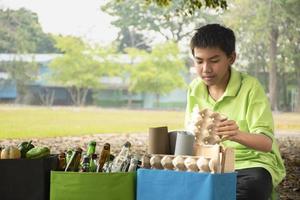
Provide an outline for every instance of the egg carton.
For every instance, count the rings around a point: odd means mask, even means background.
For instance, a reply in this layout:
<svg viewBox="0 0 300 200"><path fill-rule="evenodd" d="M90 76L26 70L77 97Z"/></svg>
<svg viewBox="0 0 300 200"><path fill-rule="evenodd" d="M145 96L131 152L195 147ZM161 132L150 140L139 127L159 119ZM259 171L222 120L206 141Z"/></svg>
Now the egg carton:
<svg viewBox="0 0 300 200"><path fill-rule="evenodd" d="M219 173L232 172L234 171L234 157L233 150L229 148L222 151L219 145L214 145L212 146L207 146L205 151L206 155L196 156L187 156L181 155L177 156L173 155L155 154L150 154L142 156L142 168L152 169L171 170L197 172Z"/></svg>
<svg viewBox="0 0 300 200"><path fill-rule="evenodd" d="M201 145L203 144L208 145L212 145L217 144L221 141L221 137L220 136L216 134L216 128L218 123L227 119L227 117L223 115L208 109L205 109L201 111L199 111L198 107L195 107L192 112L191 115L190 121L189 121L187 129L195 135L195 144Z"/></svg>

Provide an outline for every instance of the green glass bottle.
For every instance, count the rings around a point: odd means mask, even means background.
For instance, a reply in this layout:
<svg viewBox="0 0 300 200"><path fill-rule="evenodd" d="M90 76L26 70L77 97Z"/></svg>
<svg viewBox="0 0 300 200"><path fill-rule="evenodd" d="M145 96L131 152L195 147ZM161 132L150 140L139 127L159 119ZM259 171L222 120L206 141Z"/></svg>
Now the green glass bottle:
<svg viewBox="0 0 300 200"><path fill-rule="evenodd" d="M87 151L87 155L90 156L90 159L94 153L95 155L96 147L96 142L94 141L90 141L88 145Z"/></svg>
<svg viewBox="0 0 300 200"><path fill-rule="evenodd" d="M97 168L97 154L92 154L92 156L90 160L90 170L88 171L92 172L96 172Z"/></svg>

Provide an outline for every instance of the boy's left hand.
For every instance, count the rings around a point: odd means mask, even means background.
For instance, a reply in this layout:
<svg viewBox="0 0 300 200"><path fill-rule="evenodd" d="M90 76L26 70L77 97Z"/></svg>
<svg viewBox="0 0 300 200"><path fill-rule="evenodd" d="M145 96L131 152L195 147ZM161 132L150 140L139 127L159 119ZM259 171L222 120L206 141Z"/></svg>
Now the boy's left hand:
<svg viewBox="0 0 300 200"><path fill-rule="evenodd" d="M227 120L220 122L217 126L215 130L216 130L216 134L223 138L221 139L223 140L234 140L240 132L239 127L235 121L233 120Z"/></svg>

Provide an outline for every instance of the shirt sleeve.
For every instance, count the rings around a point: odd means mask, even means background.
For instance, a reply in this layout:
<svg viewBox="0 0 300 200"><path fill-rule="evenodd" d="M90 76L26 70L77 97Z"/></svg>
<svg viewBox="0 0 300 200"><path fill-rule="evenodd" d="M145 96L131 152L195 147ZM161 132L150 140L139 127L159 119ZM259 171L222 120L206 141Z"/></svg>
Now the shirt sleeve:
<svg viewBox="0 0 300 200"><path fill-rule="evenodd" d="M269 137L273 140L274 136L274 125L273 118L270 105L267 97L261 84L256 80L249 94L249 99L247 112L247 116L246 116L250 133L263 134Z"/></svg>
<svg viewBox="0 0 300 200"><path fill-rule="evenodd" d="M191 91L191 87L188 87L187 96L187 102L185 114L185 119L184 124L186 129L187 128L189 121L190 115L192 111L192 110L191 106L192 107L191 103L192 105L191 98L191 93L190 95Z"/></svg>

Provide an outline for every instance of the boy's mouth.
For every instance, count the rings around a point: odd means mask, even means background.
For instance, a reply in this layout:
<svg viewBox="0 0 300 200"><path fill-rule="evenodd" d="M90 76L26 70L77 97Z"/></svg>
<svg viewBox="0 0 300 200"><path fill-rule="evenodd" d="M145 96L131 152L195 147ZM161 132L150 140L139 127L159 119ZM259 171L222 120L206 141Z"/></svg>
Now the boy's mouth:
<svg viewBox="0 0 300 200"><path fill-rule="evenodd" d="M202 76L202 79L209 81L215 78L215 76Z"/></svg>

